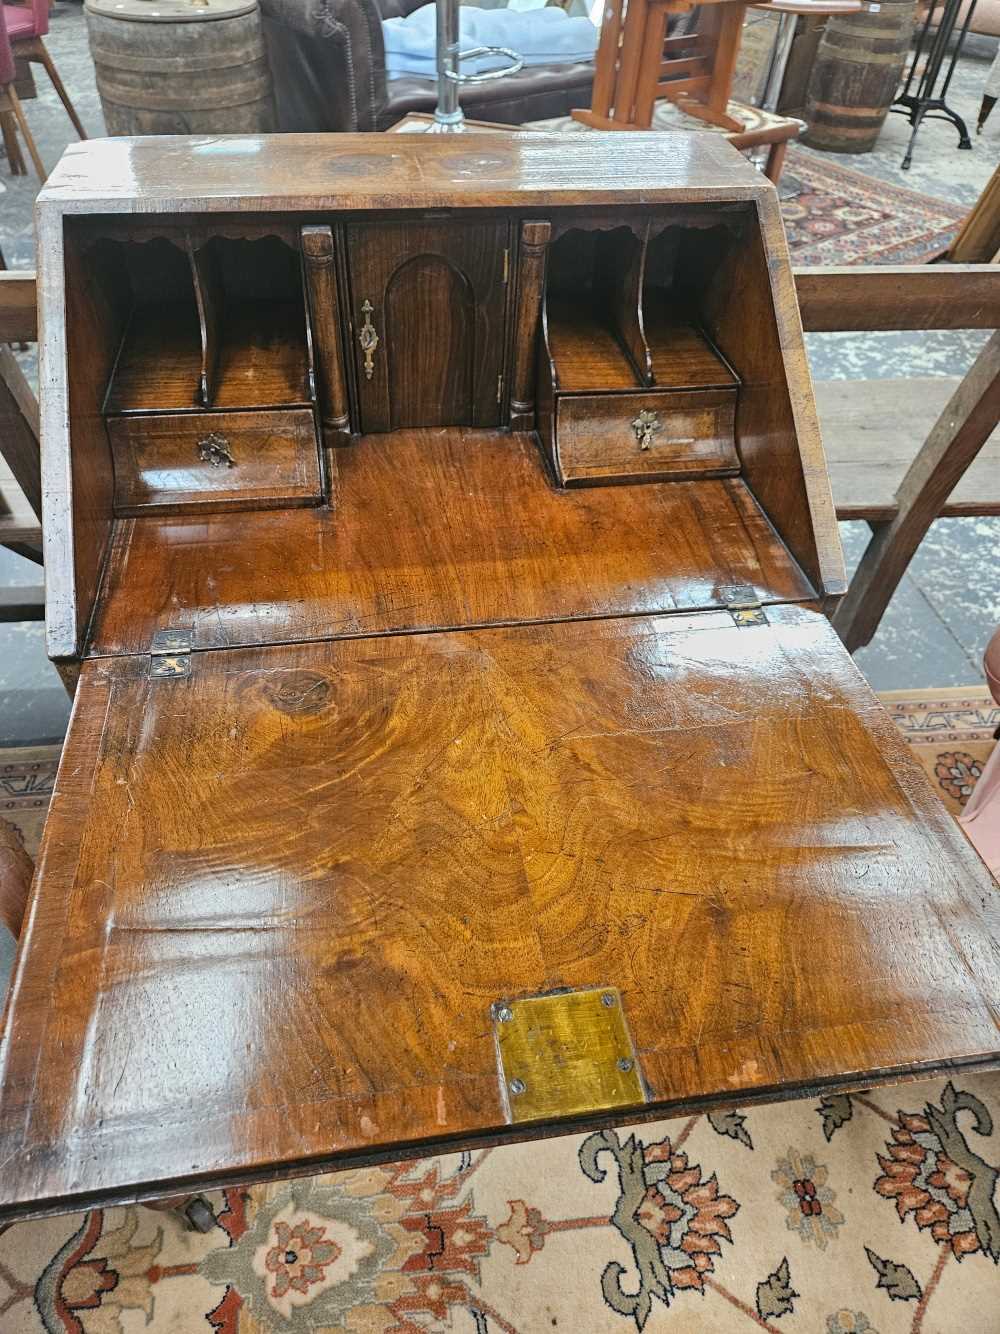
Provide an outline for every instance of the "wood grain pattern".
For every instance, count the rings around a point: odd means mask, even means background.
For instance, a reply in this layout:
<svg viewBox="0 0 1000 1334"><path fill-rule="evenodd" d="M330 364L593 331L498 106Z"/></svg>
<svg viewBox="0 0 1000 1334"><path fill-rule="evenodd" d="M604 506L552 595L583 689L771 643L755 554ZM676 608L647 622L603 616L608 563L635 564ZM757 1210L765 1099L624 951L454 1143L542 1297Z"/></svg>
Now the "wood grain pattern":
<svg viewBox="0 0 1000 1334"><path fill-rule="evenodd" d="M21 833L12 823L0 817L0 922L8 929L15 940L19 938L34 868L31 859L25 850Z"/></svg>
<svg viewBox="0 0 1000 1334"><path fill-rule="evenodd" d="M43 520L46 585L46 649L52 659L74 658L82 651L84 634L94 606L112 526L113 504L113 468L102 411L104 394L124 330L124 311L91 278L93 263L74 236L67 234L57 213L49 211L36 217L36 230L39 265L39 334L40 432L42 444Z"/></svg>
<svg viewBox="0 0 1000 1334"><path fill-rule="evenodd" d="M559 469L563 482L596 484L605 481L714 476L739 473L740 464L734 442L735 388L695 391L654 391L631 395L607 396L561 395L557 401L556 430ZM652 418L648 440L641 433L642 422Z"/></svg>
<svg viewBox="0 0 1000 1334"><path fill-rule="evenodd" d="M193 626L198 646L247 645L539 620L647 613L725 605L751 590L763 602L805 600L815 595L739 478L561 491L552 487L531 436L429 430L368 437L338 454L339 474L336 518L325 509L255 515L252 530L238 514L122 522L118 525L90 651L96 654L147 652L153 631L164 626Z"/></svg>
<svg viewBox="0 0 1000 1334"><path fill-rule="evenodd" d="M757 201L759 227L748 228L738 244L730 247L721 263L706 273L695 245L689 244L685 257L687 281L707 332L741 378L736 427L743 476L786 544L816 586L837 597L847 586L827 468L820 435L777 194L772 191ZM697 289L708 278L703 296Z"/></svg>
<svg viewBox="0 0 1000 1334"><path fill-rule="evenodd" d="M203 405L200 391L203 374L202 339L197 308L193 300L133 307L104 406L108 413L193 410ZM217 365L213 371L213 381L217 381Z"/></svg>
<svg viewBox="0 0 1000 1334"><path fill-rule="evenodd" d="M457 219L445 223L419 221L348 224L346 234L353 306L353 350L362 432L426 426L493 426L501 421L499 384L504 366L505 327L509 266L509 229L506 222ZM379 341L371 356L371 370L359 336L368 319Z"/></svg>
<svg viewBox="0 0 1000 1334"><path fill-rule="evenodd" d="M347 312L341 308L335 246L332 227L310 224L302 227L301 238L304 276L307 290L317 376L317 390L324 441L329 448L348 443L351 433L350 411L341 330L347 322Z"/></svg>
<svg viewBox="0 0 1000 1334"><path fill-rule="evenodd" d="M40 521L42 496L41 467L39 444L39 414L37 400L10 348L0 342L0 453L36 519Z"/></svg>
<svg viewBox="0 0 1000 1334"><path fill-rule="evenodd" d="M927 784L821 614L779 607L765 626L737 629L728 613L197 653L188 680L150 682L145 658L87 662L39 860L0 1058L0 1219L232 1182L553 1129L550 1123L506 1126L489 1015L492 1001L567 986L617 985L651 1099L644 1116L857 1084L997 1060L995 1002L1000 986L1000 902L994 882Z"/></svg>
<svg viewBox="0 0 1000 1334"><path fill-rule="evenodd" d="M300 298L292 300L231 300L227 303L213 406L219 409L260 408L310 404L309 367L304 307Z"/></svg>
<svg viewBox="0 0 1000 1334"><path fill-rule="evenodd" d="M122 516L167 510L171 512L282 508L319 503L322 493L317 442L312 412L302 409L280 412L226 412L111 418L107 420L115 467L115 513ZM210 450L212 442L218 442L222 449Z"/></svg>
<svg viewBox="0 0 1000 1334"><path fill-rule="evenodd" d="M534 424L534 407L536 347L539 332L544 291L547 250L551 234L551 224L546 221L526 221L521 224L518 249L516 301L513 321L510 387L510 425L513 430L531 430Z"/></svg>
<svg viewBox="0 0 1000 1334"><path fill-rule="evenodd" d="M547 293L546 298L546 331L548 351L556 372L556 387L562 392L584 392L634 390L640 387L635 371L618 340L596 310L591 294Z"/></svg>
<svg viewBox="0 0 1000 1334"><path fill-rule="evenodd" d="M37 304L36 281L34 272L0 270L0 342L34 342L37 337Z"/></svg>
<svg viewBox="0 0 1000 1334"><path fill-rule="evenodd" d="M948 264L938 265L847 267L796 267L794 277L803 328L810 331L922 330L930 329L995 328L1000 322L1000 266L988 264Z"/></svg>
<svg viewBox="0 0 1000 1334"><path fill-rule="evenodd" d="M878 527L867 546L844 599L834 615L834 624L850 651L869 642L893 592L934 519L1000 420L1000 330L994 332L953 394L901 482L897 492L897 511L891 521Z"/></svg>
<svg viewBox="0 0 1000 1334"><path fill-rule="evenodd" d="M830 470L838 518L883 521L893 519L898 509L896 493L914 457L920 441L925 440L960 383L959 377L936 376L923 378L817 382L814 387ZM996 429L940 509L940 516L970 517L1000 513L1000 429Z"/></svg>
<svg viewBox="0 0 1000 1334"><path fill-rule="evenodd" d="M691 200L693 191L702 199L749 199L770 188L755 169L714 133L635 133L624 136L585 135L569 152L565 135L531 132L485 135L457 143L449 136L344 134L334 139L313 135L118 138L70 145L39 195L39 207L65 213L115 212L141 197L144 213L283 212L301 210L466 208L471 207L625 206ZM178 171L178 151L185 151L184 171Z"/></svg>

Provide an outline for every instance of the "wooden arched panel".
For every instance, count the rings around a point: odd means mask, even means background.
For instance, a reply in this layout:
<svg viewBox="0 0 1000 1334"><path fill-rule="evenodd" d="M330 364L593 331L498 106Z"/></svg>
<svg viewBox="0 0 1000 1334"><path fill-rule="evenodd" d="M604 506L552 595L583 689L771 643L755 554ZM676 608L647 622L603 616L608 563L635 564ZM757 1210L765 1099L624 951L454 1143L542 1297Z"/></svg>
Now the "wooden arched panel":
<svg viewBox="0 0 1000 1334"><path fill-rule="evenodd" d="M347 228L353 328L353 350L361 429L368 434L410 427L456 425L487 427L500 424L509 261L507 221L465 221L454 219L444 222L357 224Z"/></svg>
<svg viewBox="0 0 1000 1334"><path fill-rule="evenodd" d="M413 425L426 426L472 424L475 418L474 369L478 333L475 296L468 278L440 255L424 254L405 261L392 275L384 299L390 430Z"/></svg>

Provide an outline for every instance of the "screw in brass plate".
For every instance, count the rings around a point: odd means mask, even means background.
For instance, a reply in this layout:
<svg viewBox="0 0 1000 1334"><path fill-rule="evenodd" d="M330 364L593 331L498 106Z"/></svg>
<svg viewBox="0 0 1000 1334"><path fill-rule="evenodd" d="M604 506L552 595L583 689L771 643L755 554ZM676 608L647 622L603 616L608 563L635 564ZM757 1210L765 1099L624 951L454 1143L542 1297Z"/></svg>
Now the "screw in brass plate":
<svg viewBox="0 0 1000 1334"><path fill-rule="evenodd" d="M510 1007L505 1005L500 1005L496 1011L496 1019L500 1022L504 1023L512 1021L513 1016L512 1011Z"/></svg>
<svg viewBox="0 0 1000 1334"><path fill-rule="evenodd" d="M509 1089L512 1094L517 1095L523 1094L526 1090L526 1084L522 1079L515 1077L509 1081Z"/></svg>
<svg viewBox="0 0 1000 1334"><path fill-rule="evenodd" d="M634 1062L628 1058L623 1057L618 1060L617 1065L618 1069L624 1073L628 1073L632 1070Z"/></svg>
<svg viewBox="0 0 1000 1334"><path fill-rule="evenodd" d="M616 1004L615 997L612 993L607 992L602 994L601 1000L603 1005L608 1008L611 1008Z"/></svg>

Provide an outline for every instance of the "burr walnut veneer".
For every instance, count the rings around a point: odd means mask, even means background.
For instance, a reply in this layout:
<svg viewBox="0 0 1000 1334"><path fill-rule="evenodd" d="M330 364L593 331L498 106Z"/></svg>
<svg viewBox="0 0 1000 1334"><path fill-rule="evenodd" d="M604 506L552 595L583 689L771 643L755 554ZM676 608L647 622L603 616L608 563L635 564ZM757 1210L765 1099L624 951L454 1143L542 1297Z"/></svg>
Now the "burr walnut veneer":
<svg viewBox="0 0 1000 1334"><path fill-rule="evenodd" d="M996 886L931 793L825 618L845 584L790 269L774 189L714 135L534 135L113 140L70 149L38 203L48 649L76 694L5 1019L0 1077L0 1219L119 1201L712 1105L766 1099L996 1061L999 966Z"/></svg>

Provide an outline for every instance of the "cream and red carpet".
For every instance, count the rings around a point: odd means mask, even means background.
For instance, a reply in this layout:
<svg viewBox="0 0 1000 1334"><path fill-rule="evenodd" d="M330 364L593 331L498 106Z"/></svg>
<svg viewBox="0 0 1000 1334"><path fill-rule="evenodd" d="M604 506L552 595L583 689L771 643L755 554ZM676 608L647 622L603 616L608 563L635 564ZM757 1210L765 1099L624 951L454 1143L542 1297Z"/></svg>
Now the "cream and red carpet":
<svg viewBox="0 0 1000 1334"><path fill-rule="evenodd" d="M213 1195L219 1224L208 1236L187 1231L176 1216L133 1206L10 1226L0 1233L0 1330L5 1334L273 1334L631 1334L736 1334L754 1327L786 1334L993 1334L1000 1332L1000 1222L997 1187L1000 1164L1000 1075L955 1074L954 1078L667 1121L651 1125L387 1166ZM984 690L899 692L882 697L945 803L957 814L974 784L1000 716ZM19 823L34 843L54 779L56 748L0 754L0 814Z"/></svg>

